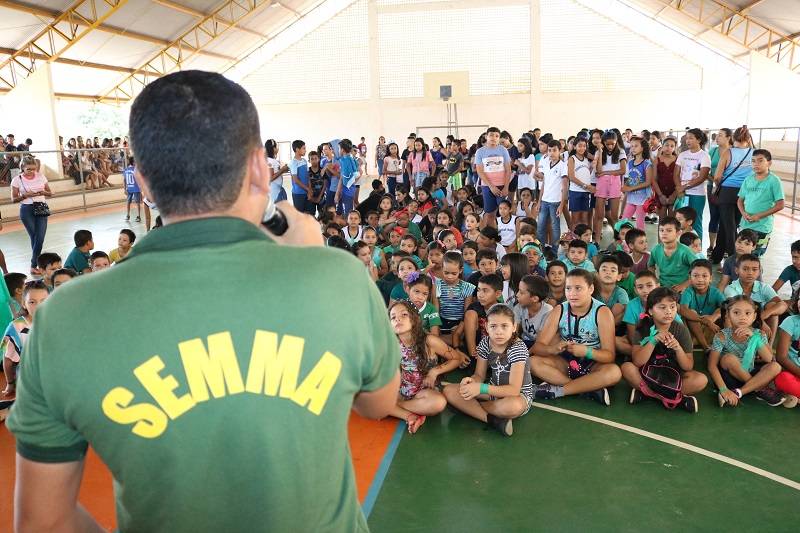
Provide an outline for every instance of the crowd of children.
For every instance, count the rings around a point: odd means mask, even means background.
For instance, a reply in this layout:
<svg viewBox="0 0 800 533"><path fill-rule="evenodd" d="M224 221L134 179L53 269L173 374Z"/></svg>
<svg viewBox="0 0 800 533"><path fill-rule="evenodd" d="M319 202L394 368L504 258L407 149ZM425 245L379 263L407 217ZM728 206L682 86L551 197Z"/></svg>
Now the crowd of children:
<svg viewBox="0 0 800 533"><path fill-rule="evenodd" d="M698 395L711 380L720 406L735 406L749 393L772 406L794 407L800 392L800 317L795 315L800 287L800 240L791 245L792 262L771 287L761 279L761 257L768 242L763 225L752 227L773 213L747 211L752 199L740 201L744 215L734 251L721 265L719 282L714 284L715 265L703 255L700 192L709 178L702 131L691 129L681 141L650 132L627 138L617 130L583 130L565 142L533 129L513 144L510 134L490 127L470 151L459 139L435 140L433 150L422 139L411 136L404 154L390 142L369 196L358 194L364 169L350 140L326 143L307 155L304 141L293 142L294 157L289 165L269 164L292 175L292 199L298 208L318 218L328 246L342 248L356 256L385 299L401 353L401 385L393 415L405 421L412 434L448 405L510 436L513 432L512 420L527 413L533 403L577 394L610 406L612 388L623 379L631 386L630 404L652 397L671 409L679 407L695 414L699 408ZM123 261L137 237L127 228L119 234L119 247L108 254L96 251L89 230L75 232L75 246L63 264L58 254L42 253L37 264L43 279L26 283L24 274L6 275L13 315L0 347L7 383L4 398L12 398L15 372L36 307L60 284ZM769 177L769 151L754 150L755 179ZM658 215L658 243L649 243L644 226ZM613 232L613 241L603 249L600 242L606 221ZM793 297L785 302L775 292L790 282Z"/></svg>

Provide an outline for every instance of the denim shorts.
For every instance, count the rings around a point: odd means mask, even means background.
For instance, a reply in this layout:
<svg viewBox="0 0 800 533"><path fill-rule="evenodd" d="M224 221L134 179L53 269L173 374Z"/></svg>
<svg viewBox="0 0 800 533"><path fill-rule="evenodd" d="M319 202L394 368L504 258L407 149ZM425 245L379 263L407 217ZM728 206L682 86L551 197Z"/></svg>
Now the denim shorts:
<svg viewBox="0 0 800 533"><path fill-rule="evenodd" d="M569 211L572 212L586 212L590 210L590 204L592 195L588 192L569 191L568 201Z"/></svg>

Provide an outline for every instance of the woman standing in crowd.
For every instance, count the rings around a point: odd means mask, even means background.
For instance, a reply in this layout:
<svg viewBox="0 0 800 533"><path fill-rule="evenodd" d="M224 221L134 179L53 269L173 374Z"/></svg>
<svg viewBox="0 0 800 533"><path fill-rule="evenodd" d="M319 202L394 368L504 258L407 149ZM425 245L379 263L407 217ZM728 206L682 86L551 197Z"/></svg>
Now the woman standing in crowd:
<svg viewBox="0 0 800 533"><path fill-rule="evenodd" d="M27 155L22 161L22 173L11 181L12 199L14 203L20 203L20 218L30 239L32 252L30 264L30 274L35 275L42 275L37 266L37 259L41 253L46 233L49 213L45 199L52 195L47 178L41 173L37 171L36 163L33 157Z"/></svg>
<svg viewBox="0 0 800 533"><path fill-rule="evenodd" d="M386 180L384 177L384 159L387 155L388 151L384 136L380 136L378 144L375 149L375 161L379 179L383 182L384 186L387 186Z"/></svg>

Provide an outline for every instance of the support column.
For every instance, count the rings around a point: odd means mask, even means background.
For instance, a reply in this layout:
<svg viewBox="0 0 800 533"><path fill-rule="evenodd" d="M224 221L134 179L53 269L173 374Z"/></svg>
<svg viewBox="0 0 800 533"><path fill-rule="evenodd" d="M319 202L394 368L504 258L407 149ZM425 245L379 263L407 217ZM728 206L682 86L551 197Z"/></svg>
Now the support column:
<svg viewBox="0 0 800 533"><path fill-rule="evenodd" d="M374 152L379 136L383 134L383 116L380 104L380 91L378 45L378 16L376 0L368 0L368 29L369 51L369 71L370 91L369 102L370 118L369 123L365 124L367 131L366 135L368 148L368 168L373 169L377 175L377 169L374 164L375 153ZM362 182L362 190L372 190L369 186L365 187Z"/></svg>
<svg viewBox="0 0 800 533"><path fill-rule="evenodd" d="M541 31L540 0L530 0L530 98L530 102L529 111L530 115L529 128L542 127L542 124L537 124L536 114L541 101L542 94L541 83Z"/></svg>

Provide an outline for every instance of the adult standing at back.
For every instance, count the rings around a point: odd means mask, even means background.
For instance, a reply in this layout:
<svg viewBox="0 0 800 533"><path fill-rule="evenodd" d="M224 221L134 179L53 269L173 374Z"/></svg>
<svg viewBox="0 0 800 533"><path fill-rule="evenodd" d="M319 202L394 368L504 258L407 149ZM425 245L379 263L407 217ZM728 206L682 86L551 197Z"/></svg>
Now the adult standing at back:
<svg viewBox="0 0 800 533"><path fill-rule="evenodd" d="M735 242L741 215L737 205L739 191L746 177L752 174L752 138L746 125L736 129L728 139L729 130L725 128L718 133L718 138L725 137L723 141L729 148L721 152L719 161L713 177L714 189L711 194L716 195L719 212L719 230L714 248L709 258L715 264L721 262L726 253L730 256L735 255ZM729 146L732 140L734 146Z"/></svg>
<svg viewBox="0 0 800 533"><path fill-rule="evenodd" d="M14 203L20 203L20 218L29 237L32 250L30 271L32 275L41 275L37 265L37 259L41 252L47 229L49 210L45 213L46 204L44 200L52 195L47 178L38 171L35 159L30 156L26 156L21 163L22 173L11 180L12 198Z"/></svg>
<svg viewBox="0 0 800 533"><path fill-rule="evenodd" d="M377 144L375 150L375 161L379 179L381 179L385 188L386 184L386 180L384 178L384 171L383 167L384 163L384 159L388 154L388 147L385 140L385 136L380 136Z"/></svg>
<svg viewBox="0 0 800 533"><path fill-rule="evenodd" d="M703 148L707 141L707 136L703 131L697 128L692 128L687 131L684 137L687 149L679 153L676 163L675 172L676 190L679 196L684 195L688 203L684 203L695 210L697 214L693 227L695 234L699 236L702 242L703 230L703 217L706 201L706 192L705 183L710 172L711 164L709 155Z"/></svg>
<svg viewBox="0 0 800 533"><path fill-rule="evenodd" d="M143 191L157 202L166 225L147 235L118 266L62 286L38 313L19 378L18 399L7 424L17 441L16 526L24 531L96 531L100 528L77 502L85 452L90 444L114 474L118 526L121 531L176 532L213 531L365 531L368 527L358 504L347 438L347 423L352 407L369 417L384 417L395 404L398 387L399 351L379 292L355 258L338 250L301 246L322 243L316 221L281 203L289 228L283 237L270 237L259 225L268 202L271 175L259 137L258 114L245 89L215 73L185 71L159 78L145 88L132 105L129 129ZM151 293L146 305L133 310L135 324L119 315L115 302L139 288L144 278ZM319 298L333 287L347 287L349 298ZM331 319L339 313L363 319L344 323ZM91 337L81 333L90 321L95 329Z"/></svg>
<svg viewBox="0 0 800 533"><path fill-rule="evenodd" d="M509 193L509 185L511 177L511 159L507 149L500 144L501 131L496 127L490 127L486 133L486 144L476 150L474 160L475 167L482 186L481 191L483 199L484 216L481 221L481 228L487 225L496 226L496 213L500 201L507 198Z"/></svg>

